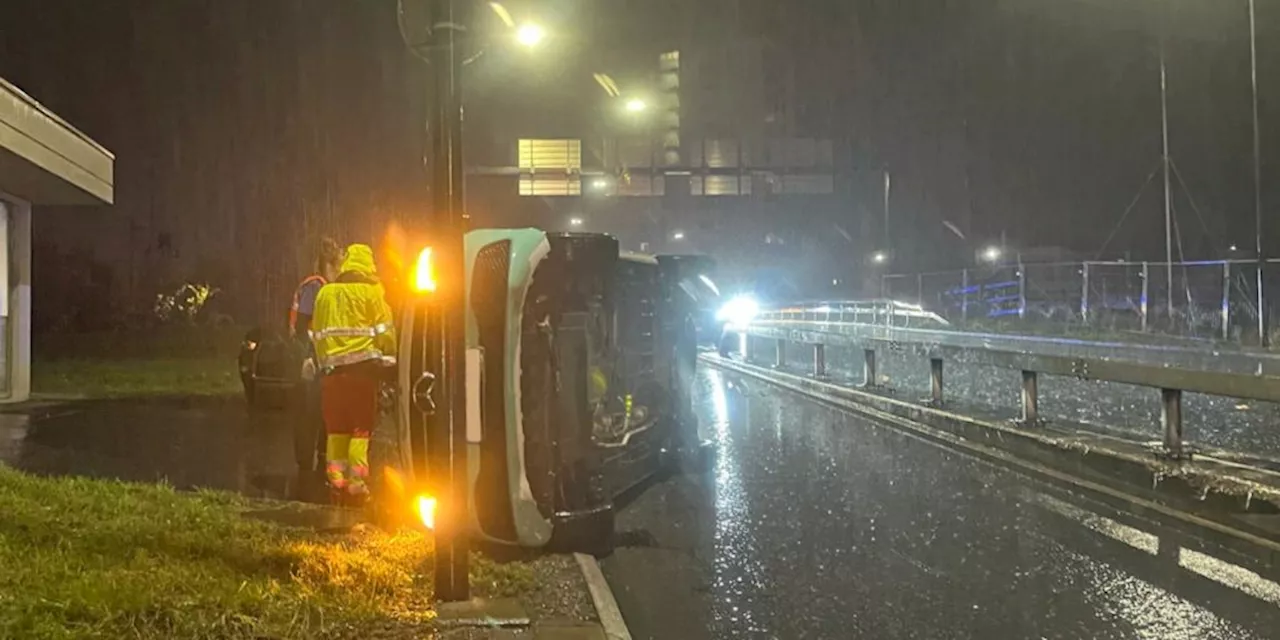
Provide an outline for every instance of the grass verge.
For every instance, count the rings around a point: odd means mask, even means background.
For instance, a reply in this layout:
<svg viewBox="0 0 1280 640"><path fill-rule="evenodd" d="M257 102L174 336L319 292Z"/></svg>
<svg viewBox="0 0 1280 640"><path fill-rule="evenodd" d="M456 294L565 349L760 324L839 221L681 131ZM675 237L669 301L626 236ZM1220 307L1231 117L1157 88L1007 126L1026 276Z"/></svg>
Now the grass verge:
<svg viewBox="0 0 1280 640"><path fill-rule="evenodd" d="M38 360L33 362L32 377L33 389L36 393L81 396L95 398L111 398L149 396L210 396L235 395L242 392L234 353L230 356L191 358L70 359Z"/></svg>
<svg viewBox="0 0 1280 640"><path fill-rule="evenodd" d="M72 638L203 639L422 637L429 624L431 537L415 532L388 533L365 527L345 535L326 535L242 517L252 503L223 493L180 493L168 487L75 478L41 478L0 467L0 604L0 637L59 640ZM473 583L484 595L510 596L532 587L532 570L521 564L498 565L478 556L473 561Z"/></svg>

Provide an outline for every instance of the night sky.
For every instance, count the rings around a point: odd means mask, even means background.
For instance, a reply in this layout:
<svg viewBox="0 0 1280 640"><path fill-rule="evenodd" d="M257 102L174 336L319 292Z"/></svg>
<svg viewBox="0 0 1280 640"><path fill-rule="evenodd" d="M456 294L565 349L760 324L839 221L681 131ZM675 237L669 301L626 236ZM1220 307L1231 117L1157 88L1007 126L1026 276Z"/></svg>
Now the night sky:
<svg viewBox="0 0 1280 640"><path fill-rule="evenodd" d="M1171 155L1186 188L1174 177L1175 209L1187 258L1219 256L1228 244L1252 246L1253 209L1246 0L795 0L784 2L703 0L699 19L683 24L658 1L595 0L591 29L609 33L577 49L594 58L648 60L674 43L744 36L765 38L778 53L764 72L791 78L796 134L842 140L867 173L887 165L894 176L894 239L901 268L958 267L972 246L1000 237L1019 247L1059 246L1090 258L1098 254L1160 158L1158 47L1161 19L1166 19ZM102 262L92 278L121 301L148 301L160 287L192 278L216 279L237 314L276 313L305 263L308 245L321 233L375 241L391 219L424 225L427 197L422 161L423 69L398 39L394 2L371 0L8 0L0 4L0 73L112 150L117 155L117 205L99 210L39 211L36 220L37 279L70 282L37 290L37 312L68 304L90 276L58 265ZM1280 241L1280 186L1274 178L1280 131L1280 6L1261 0L1258 14L1265 212ZM1157 174L1109 246L1104 257L1160 258L1163 253L1161 182ZM845 176L855 187L842 208L862 217L879 215L876 181ZM566 0L514 3L521 11L544 11L571 28L579 4ZM969 239L962 243L942 222L961 228ZM549 109L564 96L544 94Z"/></svg>

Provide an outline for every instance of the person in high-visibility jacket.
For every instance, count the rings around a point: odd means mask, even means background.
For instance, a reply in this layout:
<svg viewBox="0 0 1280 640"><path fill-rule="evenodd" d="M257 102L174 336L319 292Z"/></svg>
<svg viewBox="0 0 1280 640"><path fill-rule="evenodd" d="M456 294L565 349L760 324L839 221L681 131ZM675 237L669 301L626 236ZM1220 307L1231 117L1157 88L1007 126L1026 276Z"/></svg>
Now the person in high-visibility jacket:
<svg viewBox="0 0 1280 640"><path fill-rule="evenodd" d="M321 402L326 431L326 478L334 491L345 491L357 496L367 495L369 439L378 419L379 386L388 366L394 366L397 346L390 308L385 298L385 291L377 276L373 252L369 245L355 244L348 247L338 277L321 289L317 297L311 327L318 362L324 374L321 384Z"/></svg>

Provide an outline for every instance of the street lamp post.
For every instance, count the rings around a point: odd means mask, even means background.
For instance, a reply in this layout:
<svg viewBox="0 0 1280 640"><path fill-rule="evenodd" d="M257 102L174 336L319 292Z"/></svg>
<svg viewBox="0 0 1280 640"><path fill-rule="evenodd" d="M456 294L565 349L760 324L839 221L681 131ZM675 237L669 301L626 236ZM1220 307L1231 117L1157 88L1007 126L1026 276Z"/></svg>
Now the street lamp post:
<svg viewBox="0 0 1280 640"><path fill-rule="evenodd" d="M432 0L429 7L430 92L428 99L432 199L441 234L438 243L442 259L438 266L440 270L442 381L445 401L433 425L432 441L443 444L428 453L433 457L434 480L442 490L445 517L436 525L435 591L438 599L448 602L464 601L470 598L468 545L462 525L465 510L466 462L465 456L466 438L465 413L466 397L464 364L465 336L464 238L469 220L463 206L464 178L462 135L461 73L465 52L461 50L468 1Z"/></svg>
<svg viewBox="0 0 1280 640"><path fill-rule="evenodd" d="M1269 325L1264 293L1264 281L1265 259L1263 241L1263 222L1261 201L1260 134L1258 107L1257 61L1255 0L1248 0L1249 19L1252 104L1253 161L1254 179L1255 232L1256 264L1256 287L1258 316L1257 323L1261 346L1265 348L1270 346Z"/></svg>

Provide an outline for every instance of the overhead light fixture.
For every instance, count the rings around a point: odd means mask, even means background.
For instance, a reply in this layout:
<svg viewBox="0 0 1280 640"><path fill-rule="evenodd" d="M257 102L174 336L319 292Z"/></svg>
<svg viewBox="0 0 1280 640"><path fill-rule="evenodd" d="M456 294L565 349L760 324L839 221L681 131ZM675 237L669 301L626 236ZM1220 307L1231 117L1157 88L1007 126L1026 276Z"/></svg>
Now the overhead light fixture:
<svg viewBox="0 0 1280 640"><path fill-rule="evenodd" d="M677 241L682 240L686 237L683 231L677 231L673 233L672 239Z"/></svg>
<svg viewBox="0 0 1280 640"><path fill-rule="evenodd" d="M517 29L516 36L517 41L522 45L529 47L536 46L542 42L546 36L546 32L541 26L534 24L524 24Z"/></svg>
<svg viewBox="0 0 1280 640"><path fill-rule="evenodd" d="M582 226L583 222L583 219L578 217L574 217L569 220L570 225L575 227Z"/></svg>
<svg viewBox="0 0 1280 640"><path fill-rule="evenodd" d="M631 98L626 101L625 107L628 112L635 113L639 113L645 111L648 106L645 100L638 98Z"/></svg>

